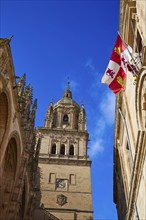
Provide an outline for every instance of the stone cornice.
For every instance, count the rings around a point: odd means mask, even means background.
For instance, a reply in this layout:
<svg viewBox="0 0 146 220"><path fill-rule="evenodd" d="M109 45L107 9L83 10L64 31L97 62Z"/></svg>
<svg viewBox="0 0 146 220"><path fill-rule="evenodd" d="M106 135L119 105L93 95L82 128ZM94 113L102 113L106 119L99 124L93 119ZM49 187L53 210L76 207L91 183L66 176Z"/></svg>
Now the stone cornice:
<svg viewBox="0 0 146 220"><path fill-rule="evenodd" d="M89 134L87 130L83 131L76 130L70 129L56 128L52 128L38 127L38 131L43 133L44 135L44 133L48 134L52 132L53 133L60 134L65 133L65 135L69 135L68 134L80 136L80 135L84 136L83 135L87 137L89 136Z"/></svg>
<svg viewBox="0 0 146 220"><path fill-rule="evenodd" d="M50 193L48 192L52 192L56 194L56 192L59 193L63 193L67 196L70 194L74 194L75 197L75 194L82 194L91 196L92 194L92 192L88 192L84 191L80 192L82 191L71 191L73 190L65 191L60 191L52 190L51 188L51 190L44 188L46 189L42 189L42 191Z"/></svg>
<svg viewBox="0 0 146 220"><path fill-rule="evenodd" d="M126 0L126 4L127 2L129 7L134 7L135 9L136 5L136 1L130 0Z"/></svg>
<svg viewBox="0 0 146 220"><path fill-rule="evenodd" d="M64 165L68 165L83 166L91 166L92 161L88 158L82 159L84 158L80 159L66 158L57 158L41 157L40 155L39 159L39 163L42 164L55 164Z"/></svg>
<svg viewBox="0 0 146 220"><path fill-rule="evenodd" d="M86 210L74 209L60 208L47 208L45 209L51 212L52 211L58 211L62 210L60 211L71 212L79 212L90 213L94 213L94 211L92 210Z"/></svg>

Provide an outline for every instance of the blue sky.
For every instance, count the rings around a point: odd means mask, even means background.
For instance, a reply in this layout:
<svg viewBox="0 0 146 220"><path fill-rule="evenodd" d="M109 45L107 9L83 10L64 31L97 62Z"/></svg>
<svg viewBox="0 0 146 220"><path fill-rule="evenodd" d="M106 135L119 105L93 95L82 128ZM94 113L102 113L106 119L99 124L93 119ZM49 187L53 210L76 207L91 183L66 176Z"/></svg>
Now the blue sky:
<svg viewBox="0 0 146 220"><path fill-rule="evenodd" d="M34 98L38 98L38 106L36 118L36 126L43 126L45 116L49 103L52 98L54 103L61 98L66 87L66 83L69 78L74 99L80 104L84 102L87 118L87 127L90 135L89 148L88 152L92 161L92 170L91 168L94 217L95 220L117 220L116 209L113 200L113 159L114 127L115 95L103 84L101 84L101 79L108 64L117 35L119 19L119 0L98 0L90 1L86 0L62 1L33 0L5 1L1 0L0 5L1 10L0 25L0 37L5 38L9 38L12 34L14 36L11 42L11 47L15 71L15 74L20 76L24 73L27 73L27 84L30 83L33 88Z"/></svg>

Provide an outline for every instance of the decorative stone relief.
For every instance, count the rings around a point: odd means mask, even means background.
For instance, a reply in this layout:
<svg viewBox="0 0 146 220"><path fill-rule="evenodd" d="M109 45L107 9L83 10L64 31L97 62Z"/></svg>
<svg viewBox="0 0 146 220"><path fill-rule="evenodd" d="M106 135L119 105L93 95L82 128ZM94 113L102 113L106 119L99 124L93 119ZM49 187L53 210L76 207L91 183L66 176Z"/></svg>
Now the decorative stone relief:
<svg viewBox="0 0 146 220"><path fill-rule="evenodd" d="M6 53L5 53L3 48L1 46L0 48L0 74L3 78L3 79L7 81L9 79L8 74L8 68L9 62L9 58ZM4 46L3 44L2 46Z"/></svg>
<svg viewBox="0 0 146 220"><path fill-rule="evenodd" d="M65 107L62 109L62 113L65 114L70 114L70 108Z"/></svg>
<svg viewBox="0 0 146 220"><path fill-rule="evenodd" d="M136 90L136 111L137 121L139 129L144 130L146 127L146 69L144 68L143 67L140 74L140 78L138 80Z"/></svg>
<svg viewBox="0 0 146 220"><path fill-rule="evenodd" d="M56 136L56 139L55 136L52 140L52 143L56 143L60 141L59 140Z"/></svg>
<svg viewBox="0 0 146 220"><path fill-rule="evenodd" d="M66 139L65 137L61 139L62 144L63 143L67 143L67 137Z"/></svg>
<svg viewBox="0 0 146 220"><path fill-rule="evenodd" d="M62 194L58 195L57 196L57 203L61 206L62 206L67 203L67 197Z"/></svg>
<svg viewBox="0 0 146 220"><path fill-rule="evenodd" d="M146 128L146 76L145 79L145 86L143 94L143 101L142 106L143 104L142 108L143 106L142 110L143 115L142 113L143 116L144 124L144 128Z"/></svg>

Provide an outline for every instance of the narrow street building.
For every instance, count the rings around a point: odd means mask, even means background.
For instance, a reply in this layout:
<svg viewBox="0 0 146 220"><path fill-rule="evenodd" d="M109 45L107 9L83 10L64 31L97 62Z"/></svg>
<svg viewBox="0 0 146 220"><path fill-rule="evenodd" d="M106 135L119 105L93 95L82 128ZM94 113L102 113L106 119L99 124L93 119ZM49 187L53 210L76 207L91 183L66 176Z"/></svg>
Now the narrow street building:
<svg viewBox="0 0 146 220"><path fill-rule="evenodd" d="M128 69L125 84L125 90L118 95L116 101L115 135L114 150L114 202L116 203L118 214L118 219L121 220L125 219L128 220L142 220L146 219L146 1L121 0L120 5L120 14L119 31L124 41L133 48L131 65L133 65L133 69L137 76L135 77Z"/></svg>

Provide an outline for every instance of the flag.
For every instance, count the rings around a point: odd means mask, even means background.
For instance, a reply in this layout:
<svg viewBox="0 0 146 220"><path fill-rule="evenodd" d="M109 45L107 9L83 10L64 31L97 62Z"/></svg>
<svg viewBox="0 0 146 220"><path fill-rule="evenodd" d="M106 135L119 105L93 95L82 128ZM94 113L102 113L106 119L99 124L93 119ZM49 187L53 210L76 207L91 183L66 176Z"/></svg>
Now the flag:
<svg viewBox="0 0 146 220"><path fill-rule="evenodd" d="M108 66L102 78L102 83L105 83L116 95L124 89L124 82L126 75L127 61L128 63L131 59L132 48L124 42L121 38L119 34L118 34L113 50Z"/></svg>

